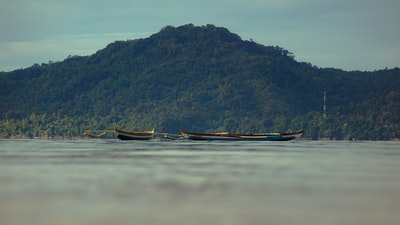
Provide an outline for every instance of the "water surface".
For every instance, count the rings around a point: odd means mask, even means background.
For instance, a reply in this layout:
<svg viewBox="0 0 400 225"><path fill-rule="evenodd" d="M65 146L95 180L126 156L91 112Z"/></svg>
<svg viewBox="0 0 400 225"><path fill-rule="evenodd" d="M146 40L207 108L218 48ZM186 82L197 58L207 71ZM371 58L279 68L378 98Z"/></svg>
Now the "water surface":
<svg viewBox="0 0 400 225"><path fill-rule="evenodd" d="M208 142L174 141L134 141L124 142L117 140L75 140L63 141L41 140L0 140L0 225L21 224L39 225L76 224L121 224L222 225L251 224L302 225L353 225L400 224L400 142L299 141L285 142Z"/></svg>

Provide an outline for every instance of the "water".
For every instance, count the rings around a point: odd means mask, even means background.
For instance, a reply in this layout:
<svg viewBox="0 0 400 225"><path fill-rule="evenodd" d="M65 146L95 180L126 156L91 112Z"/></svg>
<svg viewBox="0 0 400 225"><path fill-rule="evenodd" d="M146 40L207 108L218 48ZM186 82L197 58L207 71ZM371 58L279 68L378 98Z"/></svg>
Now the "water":
<svg viewBox="0 0 400 225"><path fill-rule="evenodd" d="M283 225L353 225L400 224L400 142L297 141L291 142L214 142L160 141L124 142L116 140L80 140L62 141L40 140L0 140L0 224L5 225L80 225L133 224L203 225L208 224L219 225L260 224Z"/></svg>

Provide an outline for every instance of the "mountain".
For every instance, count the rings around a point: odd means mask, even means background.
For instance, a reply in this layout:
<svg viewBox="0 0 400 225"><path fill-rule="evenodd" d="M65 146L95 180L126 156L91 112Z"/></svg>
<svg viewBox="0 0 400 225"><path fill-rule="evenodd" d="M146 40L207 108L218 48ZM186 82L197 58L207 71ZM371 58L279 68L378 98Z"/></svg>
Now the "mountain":
<svg viewBox="0 0 400 225"><path fill-rule="evenodd" d="M0 137L24 136L73 136L82 134L85 129L109 129L115 126L129 130L140 130L154 128L158 131L178 133L181 128L202 132L212 131L247 132L276 132L305 128L305 137L316 139L324 137L335 139L392 139L400 137L400 69L396 68L369 72L354 71L350 72L331 68L319 68L308 63L296 61L293 53L278 46L264 46L254 42L243 40L236 34L231 33L228 29L212 25L198 26L190 24L177 27L167 26L147 38L114 42L90 56L71 56L61 62L54 62L47 64L36 64L29 68L0 73ZM326 94L326 117L323 110L325 92Z"/></svg>

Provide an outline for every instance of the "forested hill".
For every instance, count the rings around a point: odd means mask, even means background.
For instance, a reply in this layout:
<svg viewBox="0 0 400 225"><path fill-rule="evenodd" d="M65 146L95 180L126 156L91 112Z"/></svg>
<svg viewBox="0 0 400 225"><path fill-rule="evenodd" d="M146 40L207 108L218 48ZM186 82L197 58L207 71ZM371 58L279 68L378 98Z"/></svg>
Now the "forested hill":
<svg viewBox="0 0 400 225"><path fill-rule="evenodd" d="M307 63L297 62L292 53L278 46L264 46L252 41L245 41L225 28L210 26L195 26L190 24L178 27L168 26L147 38L114 42L90 56L71 56L61 62L34 65L28 68L0 74L0 135L4 138L21 135L29 137L52 136L70 136L81 135L85 129L109 129L115 126L129 130L140 130L154 128L158 131L178 132L182 128L193 131L265 132L277 132L305 128L305 138L364 139L391 139L400 137L400 68L369 72L348 72L338 69L322 69ZM326 117L323 110L323 99L326 91Z"/></svg>

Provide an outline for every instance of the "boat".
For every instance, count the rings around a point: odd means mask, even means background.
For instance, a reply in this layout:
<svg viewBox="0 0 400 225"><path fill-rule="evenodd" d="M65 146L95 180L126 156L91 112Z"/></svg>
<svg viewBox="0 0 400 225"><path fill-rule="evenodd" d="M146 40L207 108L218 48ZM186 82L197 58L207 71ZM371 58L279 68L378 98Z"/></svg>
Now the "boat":
<svg viewBox="0 0 400 225"><path fill-rule="evenodd" d="M84 133L84 135L89 137L92 138L103 138L109 133L115 132L112 130L105 130L101 131L97 130L85 130ZM99 133L100 132L102 133Z"/></svg>
<svg viewBox="0 0 400 225"><path fill-rule="evenodd" d="M151 130L147 130L143 132L134 131L132 132L121 130L115 127L114 130L115 133L118 139L119 138L121 140L149 140L154 138L155 131L154 128Z"/></svg>
<svg viewBox="0 0 400 225"><path fill-rule="evenodd" d="M280 133L272 133L250 134L233 134L225 132L223 133L199 133L189 132L181 129L182 136L187 139L194 140L214 140L245 141L287 141L295 139L300 137L303 133L305 129L302 129L294 132Z"/></svg>
<svg viewBox="0 0 400 225"><path fill-rule="evenodd" d="M163 132L162 134L164 138L164 139L171 140L181 140L186 139L180 134L176 134L172 135L166 132Z"/></svg>

